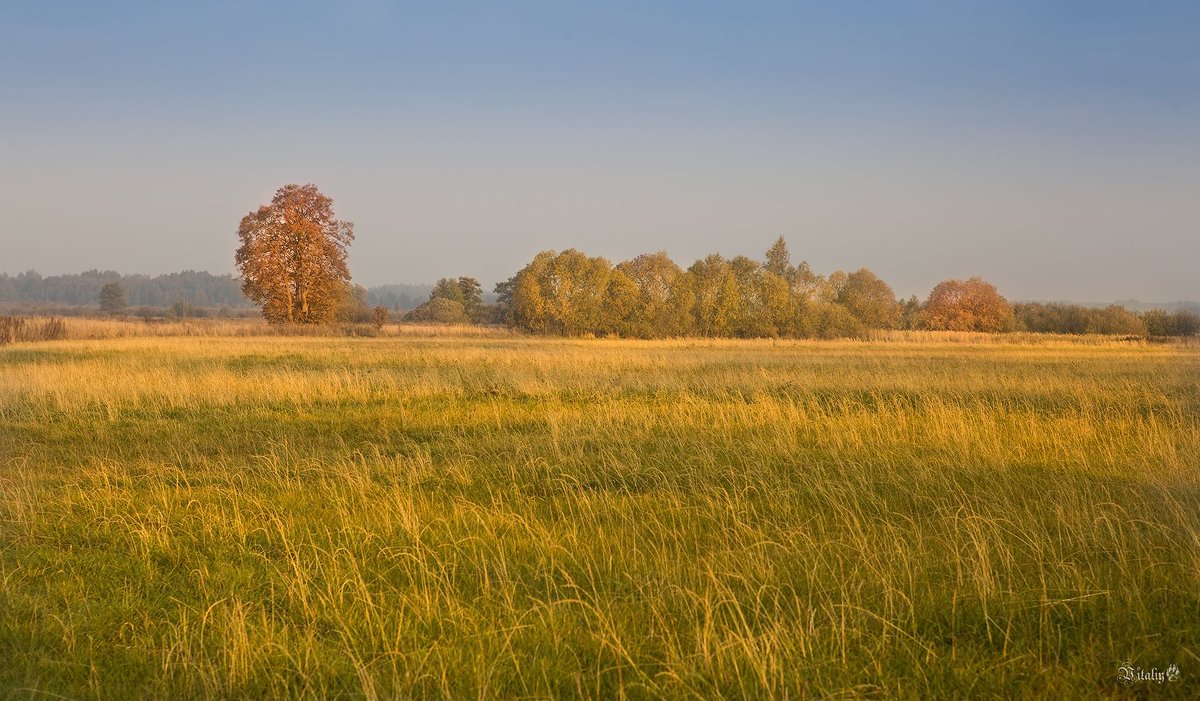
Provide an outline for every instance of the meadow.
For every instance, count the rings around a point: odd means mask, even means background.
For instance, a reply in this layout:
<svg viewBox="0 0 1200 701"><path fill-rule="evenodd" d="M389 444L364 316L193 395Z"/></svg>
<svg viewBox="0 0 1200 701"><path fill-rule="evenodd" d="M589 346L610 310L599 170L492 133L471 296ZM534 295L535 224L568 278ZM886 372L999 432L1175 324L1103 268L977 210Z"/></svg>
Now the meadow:
<svg viewBox="0 0 1200 701"><path fill-rule="evenodd" d="M0 695L12 698L988 698L1195 697L1200 694L1200 347L1086 338L897 333L860 341L648 341L536 339L507 334L387 330L378 338L255 335L238 325L123 333L120 325L94 321L69 340L0 346ZM1125 660L1149 670L1179 665L1178 681L1118 685L1117 669Z"/></svg>

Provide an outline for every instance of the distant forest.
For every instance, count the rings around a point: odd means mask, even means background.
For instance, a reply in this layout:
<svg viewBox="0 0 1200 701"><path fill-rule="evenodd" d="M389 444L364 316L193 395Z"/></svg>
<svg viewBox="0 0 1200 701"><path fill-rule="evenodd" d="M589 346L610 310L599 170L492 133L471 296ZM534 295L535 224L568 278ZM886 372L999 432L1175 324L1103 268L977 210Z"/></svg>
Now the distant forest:
<svg viewBox="0 0 1200 701"><path fill-rule="evenodd" d="M257 307L243 295L240 281L232 275L216 275L200 271L187 271L154 276L142 275L123 275L113 271L90 270L79 274L44 276L32 271L11 275L0 272L0 305L97 307L100 290L108 283L119 283L131 308L140 307L168 308L180 305L205 309L253 310ZM428 299L433 285L394 284L367 288L367 303L372 306L382 306L395 311L412 309Z"/></svg>

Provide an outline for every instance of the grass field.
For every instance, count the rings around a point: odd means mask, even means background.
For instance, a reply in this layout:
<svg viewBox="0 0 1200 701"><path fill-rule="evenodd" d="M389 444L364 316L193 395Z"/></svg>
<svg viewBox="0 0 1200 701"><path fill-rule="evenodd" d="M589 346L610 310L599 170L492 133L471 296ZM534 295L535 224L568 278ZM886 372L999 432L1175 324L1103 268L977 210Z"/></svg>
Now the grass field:
<svg viewBox="0 0 1200 701"><path fill-rule="evenodd" d="M347 697L494 698L1118 697L1124 695L1200 696L1200 349L1098 341L978 342L910 335L869 342L678 341L650 342L407 335L382 338L176 337L75 340L0 347L0 690L15 698ZM1179 681L1119 686L1116 670L1126 660L1146 669L1179 665Z"/></svg>

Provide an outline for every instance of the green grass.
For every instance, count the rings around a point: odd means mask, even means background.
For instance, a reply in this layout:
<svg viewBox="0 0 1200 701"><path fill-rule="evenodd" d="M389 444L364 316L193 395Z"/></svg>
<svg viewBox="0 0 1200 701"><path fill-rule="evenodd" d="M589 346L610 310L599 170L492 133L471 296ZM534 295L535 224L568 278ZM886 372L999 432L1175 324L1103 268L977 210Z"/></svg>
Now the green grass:
<svg viewBox="0 0 1200 701"><path fill-rule="evenodd" d="M1200 357L1196 348L1093 343L569 341L436 337L400 339L268 338L126 338L0 347L0 689L13 698L345 697L392 698L1032 697L1195 696L1200 693ZM1123 688L1115 678L1124 660L1148 668L1179 664L1180 681Z"/></svg>

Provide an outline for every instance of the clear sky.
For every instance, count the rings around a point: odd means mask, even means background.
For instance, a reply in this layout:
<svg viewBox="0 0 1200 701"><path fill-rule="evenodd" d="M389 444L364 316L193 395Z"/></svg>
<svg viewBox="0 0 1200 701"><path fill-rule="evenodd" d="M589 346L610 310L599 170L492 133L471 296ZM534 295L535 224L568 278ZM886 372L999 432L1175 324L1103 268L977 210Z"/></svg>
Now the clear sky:
<svg viewBox="0 0 1200 701"><path fill-rule="evenodd" d="M92 2L4 0L0 25L0 271L76 272L92 268L151 273L191 269L232 272L238 220L284 184L313 182L334 199L338 214L357 223L350 264L358 283L430 282L441 276L472 275L490 283L510 276L541 249L574 247L616 261L663 248L684 266L710 252L759 256L779 234L819 272L870 266L903 295L924 295L939 279L983 275L1013 299L1200 300L1200 2L891 2L523 1L509 2Z"/></svg>

